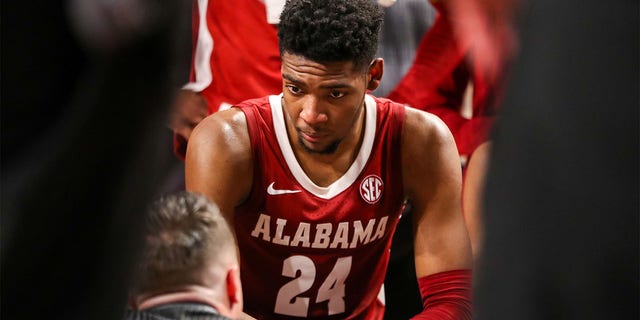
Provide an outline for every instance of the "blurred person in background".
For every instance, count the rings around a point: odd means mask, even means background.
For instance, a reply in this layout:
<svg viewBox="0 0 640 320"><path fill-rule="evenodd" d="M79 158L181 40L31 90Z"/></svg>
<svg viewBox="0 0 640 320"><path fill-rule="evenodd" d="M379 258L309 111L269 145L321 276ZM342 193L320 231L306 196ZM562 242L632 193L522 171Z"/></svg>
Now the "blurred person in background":
<svg viewBox="0 0 640 320"><path fill-rule="evenodd" d="M158 138L165 129L172 94L171 83L179 35L174 28L185 9L181 1L167 1L160 5L153 1L114 1L84 0L58 2L44 1L2 2L2 97L1 135L2 189L0 236L2 284L2 319L118 319L121 315L121 306L126 303L127 281L137 252L144 209L161 185L171 156Z"/></svg>
<svg viewBox="0 0 640 320"><path fill-rule="evenodd" d="M174 152L183 161L186 150L187 142L194 127L206 116L229 107L244 100L280 92L280 61L277 36L277 24L284 1L272 0L259 1L255 0L222 1L210 0L194 0L191 15L193 41L189 82L180 90L172 108L170 126L174 131Z"/></svg>
<svg viewBox="0 0 640 320"><path fill-rule="evenodd" d="M494 74L490 74L481 67L474 58L474 43L460 40L455 31L457 15L451 10L459 10L448 0L433 0L432 2L438 13L435 23L423 37L417 50L415 60L405 76L388 96L391 99L434 114L440 117L453 133L463 166L463 208L472 243L475 258L481 250L482 231L480 206L478 204L482 193L481 189L489 146L489 132L497 114L497 109L509 60L505 59L497 62L497 69ZM476 165L467 165L474 161Z"/></svg>
<svg viewBox="0 0 640 320"><path fill-rule="evenodd" d="M187 320L224 319L238 319L242 311L242 290L240 282L239 267L235 241L230 227L217 206L204 196L183 191L160 197L151 205L145 220L144 247L138 260L138 268L133 281L131 306L126 312L124 319L131 320L142 319L183 319Z"/></svg>
<svg viewBox="0 0 640 320"><path fill-rule="evenodd" d="M475 42L474 60L490 75L504 56L517 53L493 135L483 201L485 241L475 269L474 310L476 319L637 319L640 286L638 257L639 247L639 156L638 106L639 100L639 3L631 0L608 3L604 8L600 1L519 1L505 0L477 1L452 0L457 17L456 33L462 41ZM512 46L506 39L517 40L518 47Z"/></svg>

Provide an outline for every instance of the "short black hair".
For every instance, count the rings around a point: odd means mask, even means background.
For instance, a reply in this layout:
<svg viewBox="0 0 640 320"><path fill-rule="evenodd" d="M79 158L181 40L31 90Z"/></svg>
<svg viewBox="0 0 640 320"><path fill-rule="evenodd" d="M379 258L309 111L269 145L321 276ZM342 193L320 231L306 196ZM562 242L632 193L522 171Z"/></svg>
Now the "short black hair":
<svg viewBox="0 0 640 320"><path fill-rule="evenodd" d="M319 62L353 61L355 69L367 66L374 58L376 51L384 14L379 5L372 0L288 0L281 14L278 29L279 47L281 55L286 52L291 54L300 55L308 59Z"/></svg>

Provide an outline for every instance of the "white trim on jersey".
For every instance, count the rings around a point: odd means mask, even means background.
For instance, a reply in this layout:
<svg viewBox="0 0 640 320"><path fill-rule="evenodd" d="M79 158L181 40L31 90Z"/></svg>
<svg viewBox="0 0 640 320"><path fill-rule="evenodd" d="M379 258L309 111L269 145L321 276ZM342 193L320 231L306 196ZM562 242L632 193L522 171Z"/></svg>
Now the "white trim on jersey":
<svg viewBox="0 0 640 320"><path fill-rule="evenodd" d="M210 66L210 61L214 45L214 42L209 30L208 25L207 14L208 0L198 0L198 8L199 20L198 35L194 57L194 70L195 82L190 82L183 86L183 89L187 89L196 92L200 92L207 88L212 83L212 74Z"/></svg>
<svg viewBox="0 0 640 320"><path fill-rule="evenodd" d="M353 184L364 168L371 154L376 132L377 109L375 100L369 95L365 95L365 124L363 142L356 158L353 163L344 175L327 187L321 187L315 184L307 175L301 167L296 158L289 141L286 129L282 106L281 102L282 94L278 95L273 95L269 97L274 126L274 129L279 146L288 167L297 181L304 189L317 196L324 199L330 199L339 194Z"/></svg>
<svg viewBox="0 0 640 320"><path fill-rule="evenodd" d="M377 297L378 301L379 301L384 305L386 305L386 300L384 288L384 282L383 285L381 287Z"/></svg>
<svg viewBox="0 0 640 320"><path fill-rule="evenodd" d="M269 24L276 25L280 22L280 15L283 10L286 0L264 0L265 6L266 7L267 21Z"/></svg>

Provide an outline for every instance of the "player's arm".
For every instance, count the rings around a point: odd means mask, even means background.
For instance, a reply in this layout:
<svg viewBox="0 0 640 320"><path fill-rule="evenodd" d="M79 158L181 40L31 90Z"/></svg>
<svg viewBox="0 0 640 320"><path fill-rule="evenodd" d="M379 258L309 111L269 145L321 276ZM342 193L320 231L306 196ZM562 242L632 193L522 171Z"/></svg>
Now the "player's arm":
<svg viewBox="0 0 640 320"><path fill-rule="evenodd" d="M206 195L218 205L228 221L232 224L234 208L243 201L251 190L253 170L251 148L245 115L242 111L236 108L232 108L228 110L218 112L204 119L194 130L188 145L185 163L185 181L187 190L200 193Z"/></svg>
<svg viewBox="0 0 640 320"><path fill-rule="evenodd" d="M185 162L185 182L187 191L198 192L207 196L216 203L229 223L233 226L233 214L235 206L243 202L251 190L253 170L250 140L244 113L240 109L232 108L228 110L218 112L204 119L194 130L188 145ZM238 320L256 320L252 316L242 313Z"/></svg>
<svg viewBox="0 0 640 320"><path fill-rule="evenodd" d="M469 159L466 170L465 178L463 186L463 210L468 231L470 237L474 261L476 262L481 253L484 235L482 204L486 174L490 154L491 142L489 141L477 147Z"/></svg>
<svg viewBox="0 0 640 320"><path fill-rule="evenodd" d="M461 193L461 166L455 143L451 133L444 123L435 116L412 108L407 108L402 145L403 176L405 192L412 206L414 242L414 253L416 272L423 301L424 311L412 319L471 319L471 300L470 302L472 260L469 239L462 212Z"/></svg>

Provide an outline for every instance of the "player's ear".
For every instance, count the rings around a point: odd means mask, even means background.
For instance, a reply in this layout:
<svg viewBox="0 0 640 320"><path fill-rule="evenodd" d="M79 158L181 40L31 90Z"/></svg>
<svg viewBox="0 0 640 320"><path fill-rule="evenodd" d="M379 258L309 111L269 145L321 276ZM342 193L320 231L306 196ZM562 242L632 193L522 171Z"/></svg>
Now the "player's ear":
<svg viewBox="0 0 640 320"><path fill-rule="evenodd" d="M382 58L375 58L368 67L367 74L368 81L367 85L367 89L372 91L378 88L379 85L382 78L384 66L384 62Z"/></svg>

